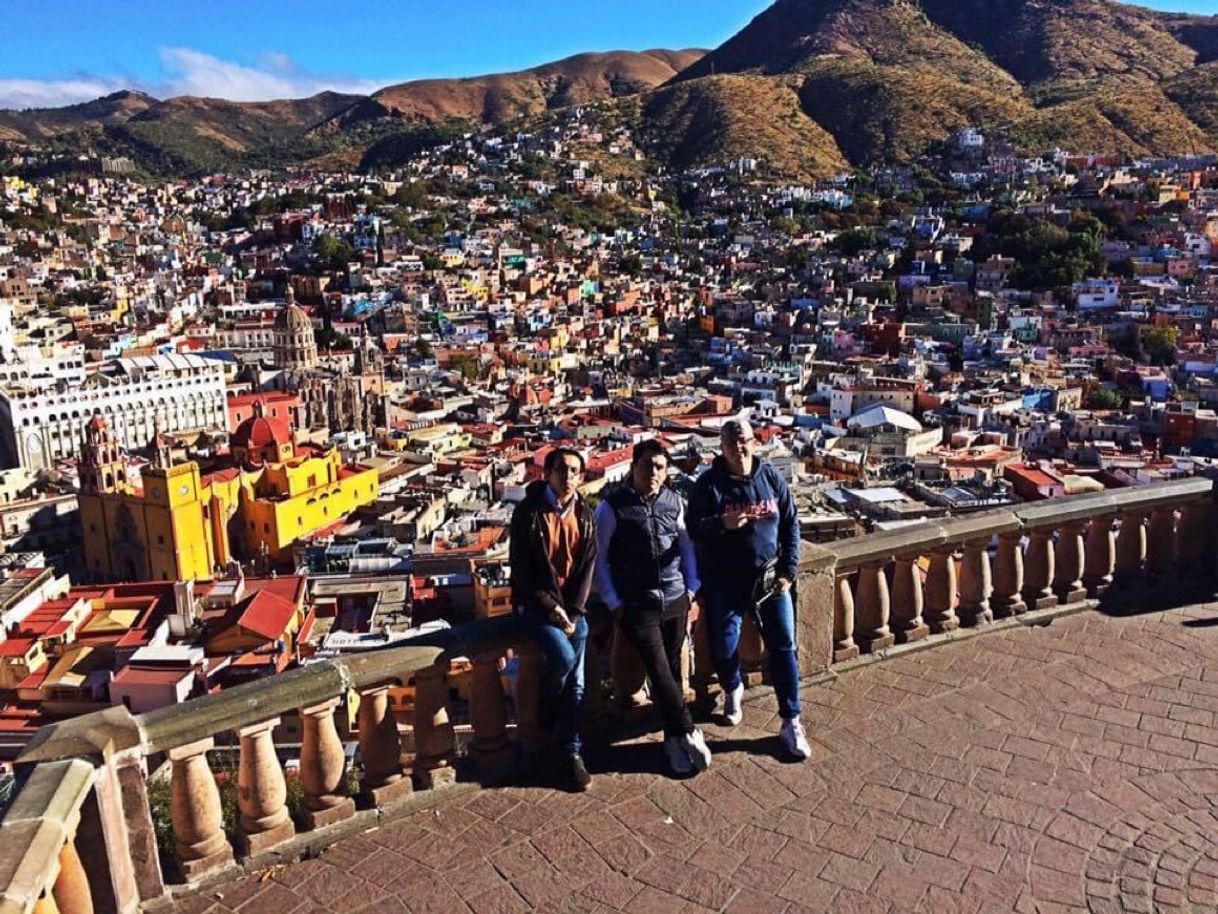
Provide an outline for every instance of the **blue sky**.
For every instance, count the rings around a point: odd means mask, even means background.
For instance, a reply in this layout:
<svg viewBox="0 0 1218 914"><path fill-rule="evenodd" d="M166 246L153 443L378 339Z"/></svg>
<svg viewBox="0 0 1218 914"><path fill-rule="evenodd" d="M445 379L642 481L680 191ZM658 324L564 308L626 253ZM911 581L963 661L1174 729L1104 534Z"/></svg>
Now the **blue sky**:
<svg viewBox="0 0 1218 914"><path fill-rule="evenodd" d="M219 96L239 100L306 96L326 88L364 93L407 79L472 75L524 68L587 50L715 47L768 5L770 0L486 0L396 0L356 3L339 0L297 0L290 4L253 0L123 0L107 3L89 0L2 0L5 40L0 60L0 108L62 105L89 99L123 88L138 88L160 97L184 94ZM1142 0L1145 6L1218 15L1218 0Z"/></svg>

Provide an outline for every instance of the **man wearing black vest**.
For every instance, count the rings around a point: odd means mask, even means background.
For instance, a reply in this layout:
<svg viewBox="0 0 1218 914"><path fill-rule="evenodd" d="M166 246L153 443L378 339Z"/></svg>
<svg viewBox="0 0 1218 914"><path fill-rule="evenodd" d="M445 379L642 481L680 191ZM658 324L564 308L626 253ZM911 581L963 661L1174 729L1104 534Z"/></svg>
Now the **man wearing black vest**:
<svg viewBox="0 0 1218 914"><path fill-rule="evenodd" d="M711 758L703 734L694 725L684 701L679 660L687 630L690 601L699 588L693 545L685 526L682 500L666 485L669 457L662 443L652 438L638 443L633 450L629 484L610 492L600 504L596 513L597 539L596 584L603 600L620 623L625 638L638 651L652 687L652 697L661 710L664 722L664 748L671 768L676 775L707 768Z"/></svg>

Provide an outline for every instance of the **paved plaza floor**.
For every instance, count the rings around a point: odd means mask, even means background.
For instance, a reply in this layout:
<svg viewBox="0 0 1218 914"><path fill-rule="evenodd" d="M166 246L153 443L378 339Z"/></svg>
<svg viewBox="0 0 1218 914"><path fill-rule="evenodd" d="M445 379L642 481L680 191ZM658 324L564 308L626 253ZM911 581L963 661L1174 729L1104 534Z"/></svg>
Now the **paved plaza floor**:
<svg viewBox="0 0 1218 914"><path fill-rule="evenodd" d="M366 911L371 914L509 914L527 911L647 914L854 912L1157 912L1218 910L1218 604L1202 603L1161 613L1127 605L1125 615L1088 611L1038 627L1022 626L889 659L806 689L804 715L815 755L802 765L780 759L773 696L753 696L740 728L705 727L715 756L710 771L682 781L664 775L657 743L639 739L590 751L593 787L584 795L524 787L436 792L433 802L376 830L341 841L316 858L282 866L176 900L179 914L301 914Z"/></svg>

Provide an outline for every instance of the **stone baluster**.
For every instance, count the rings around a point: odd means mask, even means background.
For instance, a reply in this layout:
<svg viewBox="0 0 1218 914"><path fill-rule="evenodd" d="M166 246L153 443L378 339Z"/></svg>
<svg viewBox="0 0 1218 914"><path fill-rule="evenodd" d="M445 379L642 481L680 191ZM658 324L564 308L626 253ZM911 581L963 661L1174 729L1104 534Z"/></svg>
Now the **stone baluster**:
<svg viewBox="0 0 1218 914"><path fill-rule="evenodd" d="M1213 508L1213 499L1207 498L1200 500L1189 502L1183 506L1179 526L1178 539L1178 567L1183 576L1191 578L1203 577L1212 573L1213 569L1209 566L1208 557L1210 553L1210 526Z"/></svg>
<svg viewBox="0 0 1218 914"><path fill-rule="evenodd" d="M316 829L350 818L355 812L354 801L347 794L345 780L346 769L344 748L336 729L334 713L340 704L341 698L336 698L301 710L303 729L300 762L300 780L304 793L305 821L308 829Z"/></svg>
<svg viewBox="0 0 1218 914"><path fill-rule="evenodd" d="M742 623L738 647L738 653L742 680L748 689L763 684L766 668L766 656L762 637L753 613L745 613Z"/></svg>
<svg viewBox="0 0 1218 914"><path fill-rule="evenodd" d="M514 753L507 736L508 721L505 692L502 685L499 653L487 653L474 657L473 664L470 714L474 737L471 754L476 759L482 783L498 783L510 776L513 767Z"/></svg>
<svg viewBox="0 0 1218 914"><path fill-rule="evenodd" d="M1029 540L1025 554L1025 581L1023 593L1025 602L1029 610L1047 609L1057 604L1057 598L1052 589L1052 585L1055 578L1055 556L1052 538L1053 531L1048 528L1039 528L1029 531Z"/></svg>
<svg viewBox="0 0 1218 914"><path fill-rule="evenodd" d="M614 702L620 708L626 709L640 707L648 703L646 688L646 674L637 650L631 645L623 633L621 619L615 618L610 660L611 675L614 683Z"/></svg>
<svg viewBox="0 0 1218 914"><path fill-rule="evenodd" d="M860 651L854 640L855 616L855 608L849 573L838 572L835 577L834 598L834 611L833 658L834 662L842 662L857 657Z"/></svg>
<svg viewBox="0 0 1218 914"><path fill-rule="evenodd" d="M1084 571L1082 581L1089 598L1099 598L1112 583L1116 556L1116 540L1114 528L1114 516L1098 516L1091 519L1088 525L1085 548Z"/></svg>
<svg viewBox="0 0 1218 914"><path fill-rule="evenodd" d="M286 781L273 744L273 729L281 721L277 717L241 728L237 731L240 745L240 757L238 775L239 836L242 849L248 856L259 854L292 838L295 834L295 828L286 805Z"/></svg>
<svg viewBox="0 0 1218 914"><path fill-rule="evenodd" d="M455 733L447 712L448 692L448 665L441 663L415 672L415 720L414 725L416 756L414 768L416 787L427 790L455 781L455 773L452 763L455 751Z"/></svg>
<svg viewBox="0 0 1218 914"><path fill-rule="evenodd" d="M891 627L897 641L903 643L917 642L928 636L929 628L923 620L924 600L921 571L917 564L919 556L915 555L899 555L895 557L891 597Z"/></svg>
<svg viewBox="0 0 1218 914"><path fill-rule="evenodd" d="M74 840L68 840L61 849L59 856L59 870L51 892L56 907L63 914L92 914L94 909L93 900L87 877L75 844Z"/></svg>
<svg viewBox="0 0 1218 914"><path fill-rule="evenodd" d="M362 691L358 717L360 753L363 765L362 793L377 807L383 807L411 793L413 786L402 763L401 743L396 720L389 702L389 685L380 685Z"/></svg>
<svg viewBox="0 0 1218 914"><path fill-rule="evenodd" d="M957 574L954 546L940 546L930 553L928 571L924 592L925 607L924 612L925 620L931 632L940 633L959 629L960 621L956 614L957 598Z"/></svg>
<svg viewBox="0 0 1218 914"><path fill-rule="evenodd" d="M1147 546L1146 516L1141 511L1122 515L1116 543L1114 581L1123 584L1139 580L1144 576Z"/></svg>
<svg viewBox="0 0 1218 914"><path fill-rule="evenodd" d="M1147 576L1153 580L1166 579L1175 573L1177 549L1176 536L1176 516L1174 506L1160 506L1153 509L1151 513L1147 549L1146 566Z"/></svg>
<svg viewBox="0 0 1218 914"><path fill-rule="evenodd" d="M530 639L520 643L517 649L518 661L515 700L518 733L526 749L531 752L545 747L552 741L552 734L545 732L540 719L540 706L542 682L543 660L537 644Z"/></svg>
<svg viewBox="0 0 1218 914"><path fill-rule="evenodd" d="M860 566L856 602L855 639L862 652L871 652L891 646L896 640L889 627L890 605L890 595L886 573L886 560L866 562Z"/></svg>
<svg viewBox="0 0 1218 914"><path fill-rule="evenodd" d="M993 588L990 561L988 550L988 539L975 539L965 543L963 547L963 559L961 567L959 615L962 624L969 626L976 626L993 620L993 613L990 606L990 598Z"/></svg>
<svg viewBox="0 0 1218 914"><path fill-rule="evenodd" d="M1020 614L1027 610L1022 594L1024 583L1024 558L1022 544L1022 531L1004 531L998 535L997 547L993 565L993 592L990 599L991 610L996 618L1004 618Z"/></svg>
<svg viewBox="0 0 1218 914"><path fill-rule="evenodd" d="M1086 598L1086 591L1081 580L1083 572L1084 550L1083 532L1085 521L1071 521L1063 525L1059 532L1055 556L1055 570L1052 589L1061 604L1073 604Z"/></svg>
<svg viewBox="0 0 1218 914"><path fill-rule="evenodd" d="M215 745L211 737L168 750L168 757L172 765L171 782L171 819L174 838L174 853L184 877L190 882L202 875L232 864L234 855L224 833L220 795L205 754Z"/></svg>

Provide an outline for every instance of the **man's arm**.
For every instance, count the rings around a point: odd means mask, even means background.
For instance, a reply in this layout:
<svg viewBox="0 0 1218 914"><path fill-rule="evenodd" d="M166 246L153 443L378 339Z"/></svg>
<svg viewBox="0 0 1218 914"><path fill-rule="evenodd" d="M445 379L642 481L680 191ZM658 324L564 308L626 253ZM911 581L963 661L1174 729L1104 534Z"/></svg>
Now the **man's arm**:
<svg viewBox="0 0 1218 914"><path fill-rule="evenodd" d="M586 610L586 605L591 591L598 553L599 555L597 536L595 532L596 522L593 516L591 523L594 529L592 535L588 536L586 546L587 553L581 561L577 571L578 577L576 596L572 604L568 609L578 614L583 614ZM591 511L588 507L581 502L574 510Z"/></svg>
<svg viewBox="0 0 1218 914"><path fill-rule="evenodd" d="M509 548L509 557L513 586L513 592L518 602L525 603L530 599L548 615L558 605L551 594L538 585L534 573L534 564L536 557L530 555L530 539L528 534L529 520L529 513L522 502L514 511L510 527L511 533Z"/></svg>
<svg viewBox="0 0 1218 914"><path fill-rule="evenodd" d="M698 478L691 491L689 502L688 530L694 540L709 540L723 533L725 529L723 516L718 510L715 500L713 490L706 478Z"/></svg>
<svg viewBox="0 0 1218 914"><path fill-rule="evenodd" d="M616 514L607 501L602 499L595 514L597 550L595 565L595 583L602 599L611 611L616 612L621 609L622 601L614 585L608 559L609 546L616 529Z"/></svg>
<svg viewBox="0 0 1218 914"><path fill-rule="evenodd" d="M790 582L794 582L797 571L801 547L801 532L796 504L790 487L777 471L771 468L777 489L780 515L779 524L779 554L778 575Z"/></svg>
<svg viewBox="0 0 1218 914"><path fill-rule="evenodd" d="M701 585L698 573L695 547L686 525L684 507L680 507L678 515L677 526L681 568L687 592L691 595L695 594L700 590Z"/></svg>

